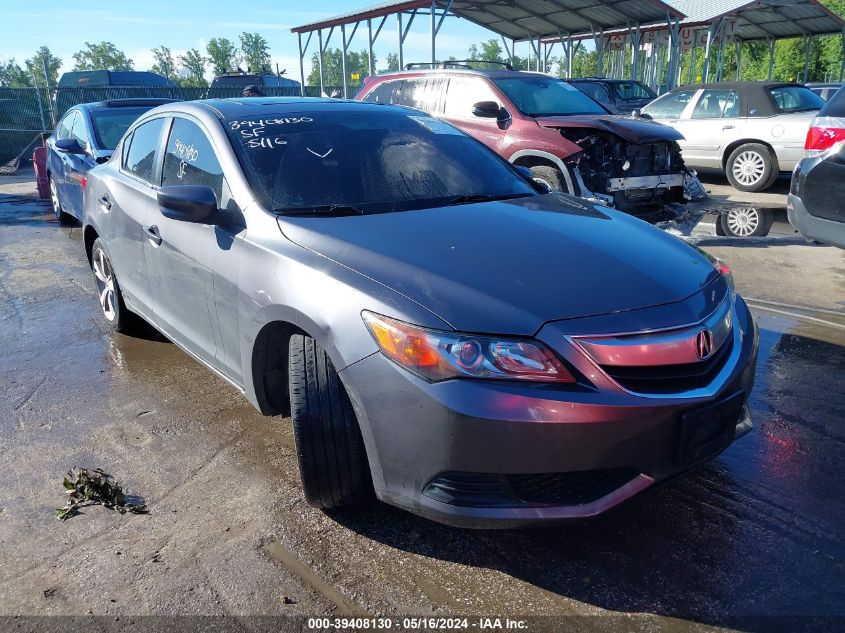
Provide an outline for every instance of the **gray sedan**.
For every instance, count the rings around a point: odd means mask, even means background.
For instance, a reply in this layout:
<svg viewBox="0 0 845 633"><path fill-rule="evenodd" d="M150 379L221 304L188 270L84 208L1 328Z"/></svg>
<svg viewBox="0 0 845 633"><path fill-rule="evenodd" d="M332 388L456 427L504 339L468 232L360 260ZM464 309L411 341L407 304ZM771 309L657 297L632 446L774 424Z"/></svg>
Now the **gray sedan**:
<svg viewBox="0 0 845 633"><path fill-rule="evenodd" d="M792 171L802 155L809 125L825 101L803 85L746 81L741 82L726 82L678 88L662 96L642 109L642 113L681 132L685 140L679 141L686 165L695 168L714 168L724 170L731 184L740 191L756 192L769 188L781 173Z"/></svg>
<svg viewBox="0 0 845 633"><path fill-rule="evenodd" d="M510 526L594 516L715 456L752 427L746 402L753 383L757 341L756 327L724 264L634 217L545 190L515 167L446 122L397 106L326 100L260 98L175 104L152 110L131 127L108 163L91 170L85 192L84 240L105 319L119 332L131 332L141 317L246 396L263 414L292 417L303 489L310 504L323 508L355 504L372 496L439 521L466 526Z"/></svg>

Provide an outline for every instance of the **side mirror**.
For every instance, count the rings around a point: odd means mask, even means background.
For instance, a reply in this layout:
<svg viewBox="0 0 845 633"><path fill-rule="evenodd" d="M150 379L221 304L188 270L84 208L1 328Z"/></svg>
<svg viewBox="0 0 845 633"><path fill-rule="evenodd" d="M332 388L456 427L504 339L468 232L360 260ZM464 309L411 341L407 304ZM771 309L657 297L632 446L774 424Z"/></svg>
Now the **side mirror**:
<svg viewBox="0 0 845 633"><path fill-rule="evenodd" d="M84 154L85 150L82 148L77 139L71 138L67 138L63 139L55 140L55 148L61 152L71 154Z"/></svg>
<svg viewBox="0 0 845 633"><path fill-rule="evenodd" d="M474 103L472 110L473 115L482 118L493 118L501 120L508 118L508 114L506 110L497 103L492 101L486 101L482 102Z"/></svg>
<svg viewBox="0 0 845 633"><path fill-rule="evenodd" d="M188 222L205 223L211 223L218 211L218 204L215 193L208 185L176 185L161 188L157 193L157 199L162 215L171 219Z"/></svg>

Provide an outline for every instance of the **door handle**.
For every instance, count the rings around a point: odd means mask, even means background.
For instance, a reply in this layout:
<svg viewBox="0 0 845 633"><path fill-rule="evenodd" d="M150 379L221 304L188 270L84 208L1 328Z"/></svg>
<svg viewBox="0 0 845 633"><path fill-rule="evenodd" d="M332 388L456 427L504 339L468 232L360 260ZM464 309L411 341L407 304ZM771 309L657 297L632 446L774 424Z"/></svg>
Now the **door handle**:
<svg viewBox="0 0 845 633"><path fill-rule="evenodd" d="M154 225L150 226L144 226L143 229L148 239L149 239L157 246L161 245L162 241L163 241L157 226Z"/></svg>
<svg viewBox="0 0 845 633"><path fill-rule="evenodd" d="M725 131L735 129L735 126L733 125L726 125L728 126L723 126L722 130Z"/></svg>
<svg viewBox="0 0 845 633"><path fill-rule="evenodd" d="M104 193L97 198L97 199L102 208L107 211L110 210L112 205L108 197Z"/></svg>

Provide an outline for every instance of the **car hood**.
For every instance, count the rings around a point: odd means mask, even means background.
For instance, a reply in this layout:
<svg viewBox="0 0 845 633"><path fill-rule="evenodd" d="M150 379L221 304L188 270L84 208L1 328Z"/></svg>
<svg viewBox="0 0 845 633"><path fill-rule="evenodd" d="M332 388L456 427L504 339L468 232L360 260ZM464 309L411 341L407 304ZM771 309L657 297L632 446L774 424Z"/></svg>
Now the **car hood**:
<svg viewBox="0 0 845 633"><path fill-rule="evenodd" d="M700 291L719 275L707 259L679 239L626 214L583 204L564 194L555 193L513 200L392 213L339 217L279 217L280 228L288 239L377 281L420 304L460 331L531 335L548 321L619 312L681 301Z"/></svg>
<svg viewBox="0 0 845 633"><path fill-rule="evenodd" d="M559 116L537 117L537 121L540 126L550 128L590 128L600 130L614 134L626 141L635 144L682 140L683 136L676 130L670 127L648 119L617 115L574 115L572 116Z"/></svg>

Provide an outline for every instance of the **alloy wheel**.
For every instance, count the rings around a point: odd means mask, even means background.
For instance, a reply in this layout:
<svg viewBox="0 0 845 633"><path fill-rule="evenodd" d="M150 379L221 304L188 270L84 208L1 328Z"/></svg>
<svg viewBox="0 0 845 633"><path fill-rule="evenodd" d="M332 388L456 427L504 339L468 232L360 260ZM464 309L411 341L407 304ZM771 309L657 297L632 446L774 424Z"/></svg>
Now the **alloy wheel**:
<svg viewBox="0 0 845 633"><path fill-rule="evenodd" d="M116 300L114 276L109 261L107 257L102 249L97 249L93 254L93 269L100 305L107 320L113 322L116 317Z"/></svg>
<svg viewBox="0 0 845 633"><path fill-rule="evenodd" d="M760 224L760 216L758 211L753 208L732 209L727 215L727 224L729 232L737 236L744 237L750 236L756 231Z"/></svg>
<svg viewBox="0 0 845 633"><path fill-rule="evenodd" d="M755 151L748 150L743 152L737 156L732 165L732 173L735 179L744 186L753 186L759 183L762 179L765 173L766 165L764 157Z"/></svg>
<svg viewBox="0 0 845 633"><path fill-rule="evenodd" d="M61 219L61 205L58 196L57 187L55 182L51 177L50 182L50 195L52 207L55 215L57 219Z"/></svg>

